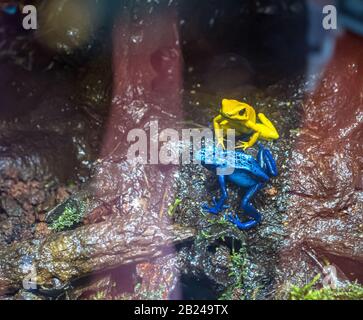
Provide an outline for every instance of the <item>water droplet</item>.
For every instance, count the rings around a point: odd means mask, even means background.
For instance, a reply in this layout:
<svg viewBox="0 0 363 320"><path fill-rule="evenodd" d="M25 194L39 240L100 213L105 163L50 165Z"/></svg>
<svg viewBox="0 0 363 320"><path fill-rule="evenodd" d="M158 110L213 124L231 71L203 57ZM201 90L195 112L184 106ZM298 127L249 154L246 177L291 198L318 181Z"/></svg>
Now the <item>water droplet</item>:
<svg viewBox="0 0 363 320"><path fill-rule="evenodd" d="M142 42L143 38L142 35L134 35L131 37L131 41L135 44L138 44Z"/></svg>

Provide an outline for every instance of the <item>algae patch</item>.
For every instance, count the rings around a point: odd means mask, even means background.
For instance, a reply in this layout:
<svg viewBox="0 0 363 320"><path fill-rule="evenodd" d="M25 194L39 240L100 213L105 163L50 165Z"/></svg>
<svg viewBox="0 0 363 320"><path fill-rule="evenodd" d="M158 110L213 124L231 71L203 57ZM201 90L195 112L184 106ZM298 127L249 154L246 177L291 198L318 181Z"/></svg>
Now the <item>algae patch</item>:
<svg viewBox="0 0 363 320"><path fill-rule="evenodd" d="M85 211L85 207L83 204L79 204L81 205L75 206L67 205L64 209L63 213L54 221L51 223L50 228L53 230L57 232L66 230L78 224L82 221Z"/></svg>
<svg viewBox="0 0 363 320"><path fill-rule="evenodd" d="M244 300L243 291L243 284L246 273L246 253L245 248L242 248L238 251L233 249L231 256L231 260L229 266L230 271L229 276L233 281L234 284L225 291L219 299L222 300Z"/></svg>

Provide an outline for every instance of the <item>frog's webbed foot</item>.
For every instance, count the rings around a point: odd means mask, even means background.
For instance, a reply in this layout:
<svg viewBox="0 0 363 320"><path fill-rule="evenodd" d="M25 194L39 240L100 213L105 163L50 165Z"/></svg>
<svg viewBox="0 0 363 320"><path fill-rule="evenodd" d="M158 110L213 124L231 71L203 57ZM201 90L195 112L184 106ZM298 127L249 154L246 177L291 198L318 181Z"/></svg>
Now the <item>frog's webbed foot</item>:
<svg viewBox="0 0 363 320"><path fill-rule="evenodd" d="M216 149L219 149L224 150L225 148L224 139L222 138L220 139L218 139L216 143Z"/></svg>
<svg viewBox="0 0 363 320"><path fill-rule="evenodd" d="M258 224L258 221L254 220L250 220L245 222L241 222L237 214L233 216L232 214L226 214L225 217L225 219L229 221L235 225L239 230L246 230L250 229L254 227Z"/></svg>
<svg viewBox="0 0 363 320"><path fill-rule="evenodd" d="M206 204L203 205L202 208L205 211L211 214L215 214L216 215L218 214L225 209L229 208L229 206L224 204L224 203L226 199L223 197L217 201L215 197L213 197L213 205L215 206L210 207Z"/></svg>
<svg viewBox="0 0 363 320"><path fill-rule="evenodd" d="M237 144L236 143L235 149L241 149L245 151L246 149L250 147L249 143L247 142L241 142Z"/></svg>

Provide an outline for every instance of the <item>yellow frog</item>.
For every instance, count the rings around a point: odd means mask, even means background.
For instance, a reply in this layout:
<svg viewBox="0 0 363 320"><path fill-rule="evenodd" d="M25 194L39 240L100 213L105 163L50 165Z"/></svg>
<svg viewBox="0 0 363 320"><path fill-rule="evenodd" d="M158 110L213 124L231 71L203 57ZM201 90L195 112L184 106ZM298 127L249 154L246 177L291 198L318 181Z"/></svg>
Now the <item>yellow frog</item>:
<svg viewBox="0 0 363 320"><path fill-rule="evenodd" d="M269 119L262 113L258 113L257 117L261 123L256 123L256 113L253 107L245 103L236 100L222 99L222 106L219 114L214 118L213 123L217 141L217 144L225 148L224 143L224 138L227 129L235 129L236 135L253 133L249 141L240 142L236 147L245 150L250 147L251 147L256 143L258 139L271 140L278 139L279 135L276 129Z"/></svg>

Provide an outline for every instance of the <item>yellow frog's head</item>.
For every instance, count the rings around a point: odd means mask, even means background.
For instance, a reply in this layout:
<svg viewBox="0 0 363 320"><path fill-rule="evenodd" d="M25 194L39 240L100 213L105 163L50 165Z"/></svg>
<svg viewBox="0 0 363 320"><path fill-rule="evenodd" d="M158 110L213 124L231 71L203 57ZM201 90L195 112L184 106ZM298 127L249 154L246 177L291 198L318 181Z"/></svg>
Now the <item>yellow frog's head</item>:
<svg viewBox="0 0 363 320"><path fill-rule="evenodd" d="M254 122L256 121L256 114L254 108L247 104L236 100L223 99L222 101L222 105L220 113L226 118L239 121L246 121L250 120Z"/></svg>

